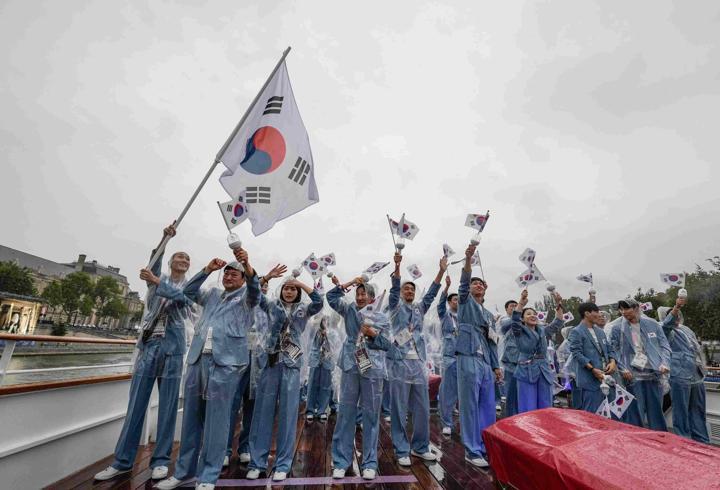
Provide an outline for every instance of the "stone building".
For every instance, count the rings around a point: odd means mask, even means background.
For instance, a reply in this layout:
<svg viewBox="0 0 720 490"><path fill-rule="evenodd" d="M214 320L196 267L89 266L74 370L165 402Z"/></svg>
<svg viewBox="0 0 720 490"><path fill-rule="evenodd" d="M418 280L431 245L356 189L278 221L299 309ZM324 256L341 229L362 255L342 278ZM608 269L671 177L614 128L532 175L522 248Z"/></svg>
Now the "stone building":
<svg viewBox="0 0 720 490"><path fill-rule="evenodd" d="M121 289L121 295L129 313L119 319L108 319L108 328L129 328L131 319L138 312L142 310L143 304L136 292L130 290L126 276L122 275L119 268L100 264L96 260L88 261L85 254L80 254L75 262L59 263L8 247L0 245L0 261L13 262L21 267L25 267L31 270L33 280L39 296L51 281L61 279L74 272L85 272L95 281L101 277L108 276L114 278ZM48 308L42 319L57 322L66 320L59 310ZM74 319L76 324L97 325L99 320L93 312L90 316L84 317L80 315Z"/></svg>

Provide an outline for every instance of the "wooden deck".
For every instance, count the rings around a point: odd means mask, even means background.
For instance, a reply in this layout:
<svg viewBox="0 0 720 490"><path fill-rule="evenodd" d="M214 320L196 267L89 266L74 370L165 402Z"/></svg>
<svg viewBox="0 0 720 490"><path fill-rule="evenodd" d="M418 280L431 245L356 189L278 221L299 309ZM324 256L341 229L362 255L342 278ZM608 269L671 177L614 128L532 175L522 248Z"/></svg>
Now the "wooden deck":
<svg viewBox="0 0 720 490"><path fill-rule="evenodd" d="M432 413L431 418L431 447L440 457L438 462L428 463L412 457L412 467L402 467L397 464L392 446L389 423L381 420L378 454L378 480L361 484L358 460L363 431L356 431L356 458L347 474L348 480L340 484L330 482L331 462L330 450L335 419L332 414L326 422L316 421L308 422L302 417L298 417L296 448L292 469L283 485L274 485L258 480L250 487L251 482L244 479L248 465L239 463L236 454L232 458L229 466L222 472L216 488L274 488L289 487L294 489L317 490L333 488L366 488L395 490L402 489L490 489L495 487L492 472L478 469L464 461L464 449L457 433L450 436L442 435L438 414ZM152 489L149 466L153 445L140 447L133 471L104 482L94 482L93 475L112 463L112 454L85 468L47 487L51 489ZM173 450L173 460L177 457L178 442ZM270 455L270 466L274 458L274 446ZM170 475L175 467L171 464ZM184 488L193 488L192 483Z"/></svg>

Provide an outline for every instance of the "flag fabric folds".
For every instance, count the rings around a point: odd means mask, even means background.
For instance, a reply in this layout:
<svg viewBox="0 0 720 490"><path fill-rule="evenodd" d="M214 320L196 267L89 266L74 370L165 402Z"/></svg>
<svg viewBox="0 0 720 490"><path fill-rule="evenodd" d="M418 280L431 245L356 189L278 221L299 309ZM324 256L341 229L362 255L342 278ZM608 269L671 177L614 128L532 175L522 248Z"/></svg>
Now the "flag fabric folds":
<svg viewBox="0 0 720 490"><path fill-rule="evenodd" d="M302 264L305 269L315 280L324 273L325 269L325 265L321 261L316 258L314 253L311 253L303 262Z"/></svg>
<svg viewBox="0 0 720 490"><path fill-rule="evenodd" d="M468 214L466 218L465 226L475 229L478 233L482 232L489 218L489 212L484 215L474 214Z"/></svg>
<svg viewBox="0 0 720 490"><path fill-rule="evenodd" d="M231 197L236 198L244 191L253 234L257 236L269 230L277 222L294 214L319 201L319 195L315 180L315 168L307 132L297 107L290 82L286 65L283 61L249 112L248 117L216 159L224 164L227 168L220 178L220 183Z"/></svg>
<svg viewBox="0 0 720 490"><path fill-rule="evenodd" d="M409 266L408 265L407 270L411 276L414 280L419 279L422 275L422 273L419 268L417 264L413 264Z"/></svg>
<svg viewBox="0 0 720 490"><path fill-rule="evenodd" d="M593 282L593 278L592 273L588 273L590 274L581 274L577 276L577 280L588 283L592 284Z"/></svg>
<svg viewBox="0 0 720 490"><path fill-rule="evenodd" d="M516 278L516 282L520 288L524 288L530 285L546 279L543 275L534 264L524 272Z"/></svg>
<svg viewBox="0 0 720 490"><path fill-rule="evenodd" d="M534 263L536 252L530 248L526 248L525 250L519 257L520 262L524 264L528 267L531 267Z"/></svg>
<svg viewBox="0 0 720 490"><path fill-rule="evenodd" d="M363 272L366 273L371 274L375 274L391 263L389 262L375 262Z"/></svg>
<svg viewBox="0 0 720 490"><path fill-rule="evenodd" d="M228 201L222 203L218 202L221 213L228 229L229 230L240 224L248 218L248 210L244 191L239 193L238 198Z"/></svg>
<svg viewBox="0 0 720 490"><path fill-rule="evenodd" d="M418 233L419 229L416 224L413 223L406 219L403 214L399 222L387 217L392 231L396 236L404 238L409 240L413 240Z"/></svg>
<svg viewBox="0 0 720 490"><path fill-rule="evenodd" d="M686 278L684 273L661 273L660 277L663 282L671 286L681 287L685 287L685 280Z"/></svg>
<svg viewBox="0 0 720 490"><path fill-rule="evenodd" d="M443 253L445 258L448 258L456 253L455 252L448 244L443 244Z"/></svg>

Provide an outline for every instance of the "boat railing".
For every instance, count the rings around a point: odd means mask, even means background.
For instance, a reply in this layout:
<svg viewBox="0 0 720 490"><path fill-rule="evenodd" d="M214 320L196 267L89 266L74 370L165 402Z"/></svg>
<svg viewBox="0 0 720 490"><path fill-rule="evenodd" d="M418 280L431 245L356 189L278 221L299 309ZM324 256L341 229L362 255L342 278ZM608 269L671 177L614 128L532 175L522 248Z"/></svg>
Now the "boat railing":
<svg viewBox="0 0 720 490"><path fill-rule="evenodd" d="M0 333L0 341L5 342L0 359L0 386L4 382L6 376L11 375L33 374L72 371L84 371L108 368L128 368L126 373L115 374L103 376L82 377L63 381L61 385L66 386L89 381L98 382L116 380L120 377L130 377L130 368L133 362L124 362L112 364L101 364L25 369L10 370L9 366L17 345L31 343L64 343L118 345L133 346L137 343L133 340L85 337L65 337L41 335L32 335ZM25 384L16 386L4 386L0 387L0 394L7 392L12 388L11 392L26 391L58 387L58 381Z"/></svg>

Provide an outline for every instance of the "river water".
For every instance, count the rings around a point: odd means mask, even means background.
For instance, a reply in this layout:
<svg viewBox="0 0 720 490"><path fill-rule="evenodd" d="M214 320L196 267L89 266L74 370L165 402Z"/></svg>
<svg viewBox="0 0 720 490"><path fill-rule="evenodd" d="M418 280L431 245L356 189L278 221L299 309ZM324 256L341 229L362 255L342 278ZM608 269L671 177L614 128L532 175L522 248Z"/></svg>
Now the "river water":
<svg viewBox="0 0 720 490"><path fill-rule="evenodd" d="M33 383L72 379L129 372L129 366L122 365L132 362L132 346L112 346L89 344L67 344L66 348L58 344L48 344L52 349L53 353L41 354L42 349L17 346L7 371L19 370L82 366L114 365L109 367L74 370L31 373L7 374L2 381L3 386L18 384ZM56 353L63 348L70 350L90 351L107 350L108 352L85 353L79 352ZM49 335L49 330L41 327L33 333L37 335ZM67 336L92 336L85 333L69 331ZM34 352L36 355L21 355L28 351Z"/></svg>

